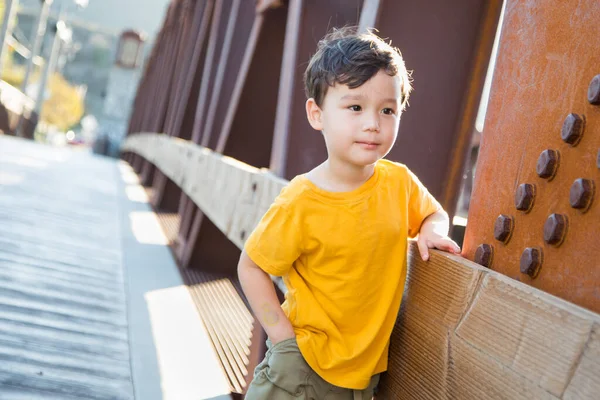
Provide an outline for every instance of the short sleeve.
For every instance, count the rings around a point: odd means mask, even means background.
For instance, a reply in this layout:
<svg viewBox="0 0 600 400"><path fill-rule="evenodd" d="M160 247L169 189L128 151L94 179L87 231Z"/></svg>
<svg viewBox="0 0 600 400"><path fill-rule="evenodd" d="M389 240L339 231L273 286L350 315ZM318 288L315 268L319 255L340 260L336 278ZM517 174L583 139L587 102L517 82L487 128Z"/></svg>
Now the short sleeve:
<svg viewBox="0 0 600 400"><path fill-rule="evenodd" d="M302 235L299 228L298 217L291 214L287 208L276 201L268 210L263 217L248 239L244 247L247 254L258 266L266 272L275 276L281 276L286 274L301 254Z"/></svg>
<svg viewBox="0 0 600 400"><path fill-rule="evenodd" d="M408 217L409 227L408 234L410 238L414 238L419 232L423 221L430 215L442 209L442 207L439 203L429 192L426 188L419 180L415 174L408 170L409 182Z"/></svg>

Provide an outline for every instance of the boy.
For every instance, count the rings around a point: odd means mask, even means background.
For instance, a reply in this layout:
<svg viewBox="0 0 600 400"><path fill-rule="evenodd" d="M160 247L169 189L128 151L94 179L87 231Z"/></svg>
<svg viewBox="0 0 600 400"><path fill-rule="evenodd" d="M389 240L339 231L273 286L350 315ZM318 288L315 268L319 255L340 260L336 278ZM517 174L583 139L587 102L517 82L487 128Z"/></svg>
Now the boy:
<svg viewBox="0 0 600 400"><path fill-rule="evenodd" d="M321 41L305 72L305 82L307 94L306 111L310 125L323 134L328 154L327 160L309 172L293 179L277 198L247 241L238 266L240 282L254 312L269 337L266 357L257 368L246 396L248 400L311 399L371 399L381 373L387 369L389 339L399 310L406 276L407 238L418 236L418 248L424 260L428 260L428 249L433 247L459 254L460 248L448 237L448 215L415 176L403 165L382 159L395 143L401 112L405 107L411 87L407 71L399 52L371 32L360 34L347 28L335 31ZM269 274L282 277L288 290L284 304L280 306Z"/></svg>

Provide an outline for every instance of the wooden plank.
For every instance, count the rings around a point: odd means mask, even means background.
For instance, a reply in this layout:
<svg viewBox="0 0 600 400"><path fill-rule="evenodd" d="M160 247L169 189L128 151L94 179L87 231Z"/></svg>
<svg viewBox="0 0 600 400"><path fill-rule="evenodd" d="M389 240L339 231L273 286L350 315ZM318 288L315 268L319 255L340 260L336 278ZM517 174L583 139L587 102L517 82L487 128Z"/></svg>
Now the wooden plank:
<svg viewBox="0 0 600 400"><path fill-rule="evenodd" d="M433 250L430 262L424 263L420 258L414 242L410 249L408 281L402 308L391 342L389 372L382 381L381 399L434 399L445 398L468 399L499 398L524 399L595 398L600 391L598 327L600 316L475 264L460 257Z"/></svg>

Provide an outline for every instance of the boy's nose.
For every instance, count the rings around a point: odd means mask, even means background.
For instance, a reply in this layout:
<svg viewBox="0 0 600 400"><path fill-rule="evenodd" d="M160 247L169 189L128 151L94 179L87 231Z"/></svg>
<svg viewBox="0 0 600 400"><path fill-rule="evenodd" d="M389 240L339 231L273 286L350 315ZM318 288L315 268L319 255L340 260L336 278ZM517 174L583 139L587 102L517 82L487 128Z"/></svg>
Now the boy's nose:
<svg viewBox="0 0 600 400"><path fill-rule="evenodd" d="M377 116L368 116L364 122L364 125L363 130L366 131L370 131L379 132L380 127L379 126L379 117Z"/></svg>

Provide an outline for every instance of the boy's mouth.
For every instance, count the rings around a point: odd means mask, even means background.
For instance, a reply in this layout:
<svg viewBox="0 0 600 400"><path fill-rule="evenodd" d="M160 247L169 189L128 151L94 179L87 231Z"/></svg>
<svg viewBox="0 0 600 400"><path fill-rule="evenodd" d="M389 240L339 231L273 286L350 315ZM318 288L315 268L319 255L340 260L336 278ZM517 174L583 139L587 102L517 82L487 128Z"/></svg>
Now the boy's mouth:
<svg viewBox="0 0 600 400"><path fill-rule="evenodd" d="M380 144L381 143L366 141L357 141L356 143L360 145L362 147L368 149L373 149L377 148Z"/></svg>

